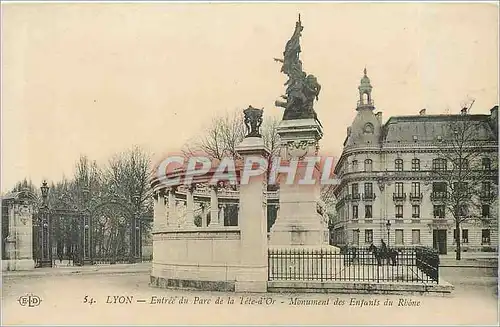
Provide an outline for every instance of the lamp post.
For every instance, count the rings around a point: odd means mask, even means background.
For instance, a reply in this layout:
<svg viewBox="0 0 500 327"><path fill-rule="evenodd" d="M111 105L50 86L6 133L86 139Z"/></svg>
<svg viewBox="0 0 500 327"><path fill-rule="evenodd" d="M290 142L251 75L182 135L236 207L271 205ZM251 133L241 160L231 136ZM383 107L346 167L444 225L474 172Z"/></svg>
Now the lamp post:
<svg viewBox="0 0 500 327"><path fill-rule="evenodd" d="M137 247L138 249L137 242L137 216L139 212L140 201L140 197L138 193L135 193L132 197L132 202L133 214L130 225L130 244L129 263L134 263L136 262L137 252Z"/></svg>
<svg viewBox="0 0 500 327"><path fill-rule="evenodd" d="M389 248L390 234L390 230L391 224L390 220L387 220L386 224L387 232L387 245Z"/></svg>
<svg viewBox="0 0 500 327"><path fill-rule="evenodd" d="M40 267L52 267L52 246L50 236L50 220L48 204L48 198L49 188L46 181L43 181L41 188L42 198L41 217L39 226L40 240L40 248L41 252L40 261Z"/></svg>
<svg viewBox="0 0 500 327"><path fill-rule="evenodd" d="M88 203L90 191L87 186L83 186L82 191L83 205L83 209L81 212L82 225L81 242L81 259L80 261L82 265L89 264L93 264L92 245L92 223L90 215L88 211Z"/></svg>

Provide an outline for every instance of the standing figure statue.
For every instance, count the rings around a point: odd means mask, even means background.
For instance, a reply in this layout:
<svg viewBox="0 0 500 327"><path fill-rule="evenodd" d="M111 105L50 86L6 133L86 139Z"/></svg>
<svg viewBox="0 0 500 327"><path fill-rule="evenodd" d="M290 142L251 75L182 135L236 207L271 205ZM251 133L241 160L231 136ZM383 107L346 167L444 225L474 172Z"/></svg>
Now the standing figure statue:
<svg viewBox="0 0 500 327"><path fill-rule="evenodd" d="M283 59L274 59L282 64L281 71L289 77L284 86L287 86L286 95L280 96L286 101L276 101L274 105L285 108L283 120L304 119L313 118L317 120L317 117L313 107L314 100L318 100L318 97L321 87L314 75L309 75L302 70L302 63L299 57L301 50L300 41L301 33L303 30L299 14L299 18L296 24L294 32L290 40L286 43L285 50L283 54Z"/></svg>

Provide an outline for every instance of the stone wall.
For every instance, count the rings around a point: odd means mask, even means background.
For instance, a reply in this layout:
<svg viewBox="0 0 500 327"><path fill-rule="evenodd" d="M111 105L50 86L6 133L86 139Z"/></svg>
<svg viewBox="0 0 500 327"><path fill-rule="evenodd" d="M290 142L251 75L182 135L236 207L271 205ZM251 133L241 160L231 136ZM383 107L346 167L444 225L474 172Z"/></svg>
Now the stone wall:
<svg viewBox="0 0 500 327"><path fill-rule="evenodd" d="M153 285L161 287L176 287L234 291L236 275L239 270L241 253L240 244L240 232L238 227L221 227L217 229L205 230L196 229L177 231L162 231L153 233L153 258L151 280Z"/></svg>

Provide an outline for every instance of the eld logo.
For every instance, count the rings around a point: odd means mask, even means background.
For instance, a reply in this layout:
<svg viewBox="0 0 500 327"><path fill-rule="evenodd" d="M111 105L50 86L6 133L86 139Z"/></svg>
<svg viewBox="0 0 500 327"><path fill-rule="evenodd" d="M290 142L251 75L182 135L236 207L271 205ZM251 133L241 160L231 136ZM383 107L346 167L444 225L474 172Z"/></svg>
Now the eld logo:
<svg viewBox="0 0 500 327"><path fill-rule="evenodd" d="M42 301L41 298L35 295L31 294L29 294L19 297L18 301L21 306L28 307L34 307L39 306Z"/></svg>

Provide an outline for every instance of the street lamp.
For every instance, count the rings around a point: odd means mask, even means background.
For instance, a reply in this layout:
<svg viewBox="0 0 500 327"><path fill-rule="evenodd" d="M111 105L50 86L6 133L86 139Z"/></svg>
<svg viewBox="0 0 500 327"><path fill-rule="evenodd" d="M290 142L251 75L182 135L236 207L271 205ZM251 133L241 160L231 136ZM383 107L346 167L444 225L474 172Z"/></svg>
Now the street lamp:
<svg viewBox="0 0 500 327"><path fill-rule="evenodd" d="M46 181L43 181L42 185L40 189L41 189L43 205L46 206L47 204L47 200L48 196L49 188Z"/></svg>
<svg viewBox="0 0 500 327"><path fill-rule="evenodd" d="M387 246L389 246L390 235L390 231L391 223L389 219L388 219L386 223L387 233Z"/></svg>
<svg viewBox="0 0 500 327"><path fill-rule="evenodd" d="M50 219L48 211L48 198L49 188L46 181L43 181L41 188L42 198L41 218L40 223L39 237L40 243L39 245L41 250L40 253L40 267L52 267L52 247L50 235Z"/></svg>
<svg viewBox="0 0 500 327"><path fill-rule="evenodd" d="M83 230L81 236L80 234L81 239L80 243L82 248L81 257L81 265L89 264L93 264L93 256L92 237L93 239L92 230L92 220L88 211L88 207L89 197L90 191L88 186L85 182L81 190L83 201L83 208L81 212L82 221L83 225Z"/></svg>
<svg viewBox="0 0 500 327"><path fill-rule="evenodd" d="M136 263L137 247L138 249L137 242L138 238L137 234L139 230L137 223L137 216L139 212L140 202L140 196L136 191L132 197L132 201L133 215L132 220L130 224L130 244L129 263Z"/></svg>

